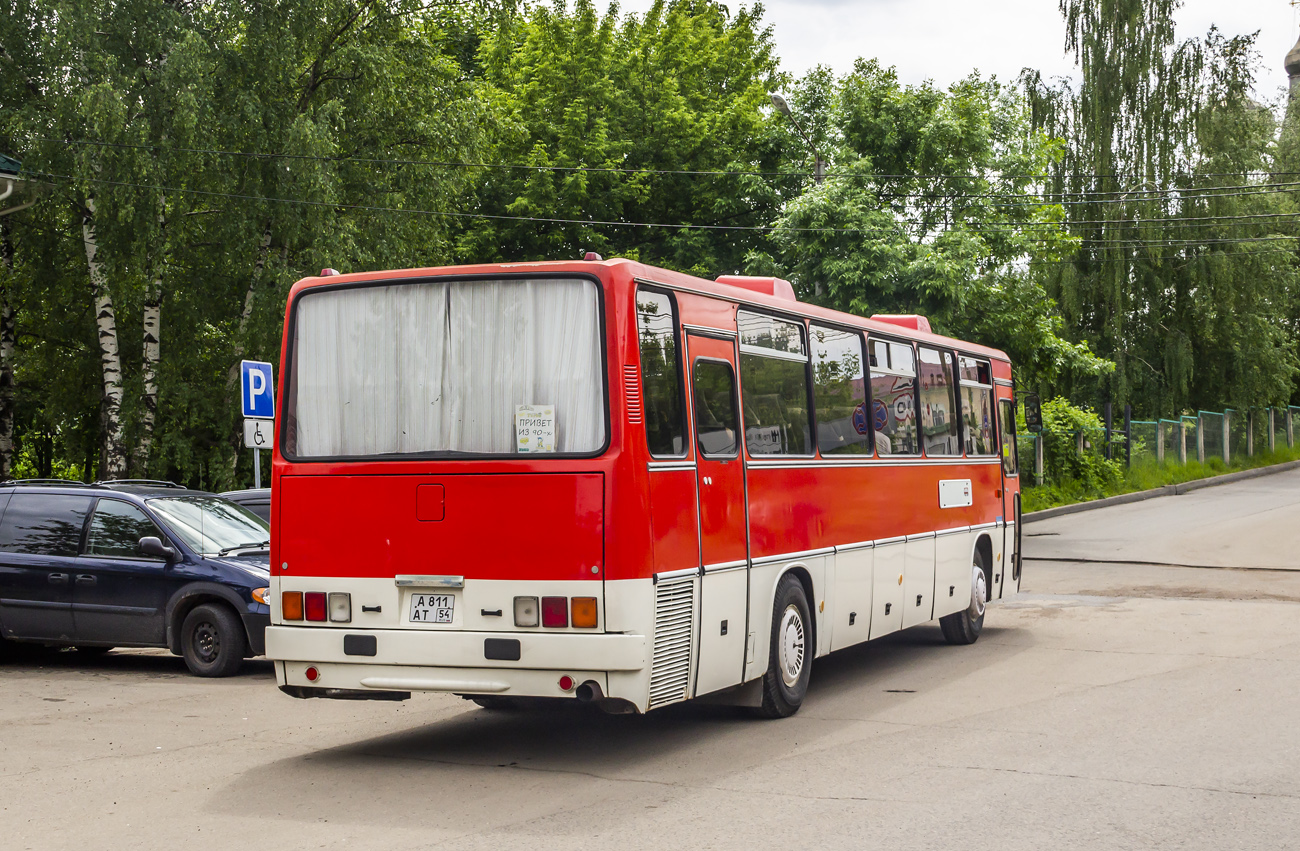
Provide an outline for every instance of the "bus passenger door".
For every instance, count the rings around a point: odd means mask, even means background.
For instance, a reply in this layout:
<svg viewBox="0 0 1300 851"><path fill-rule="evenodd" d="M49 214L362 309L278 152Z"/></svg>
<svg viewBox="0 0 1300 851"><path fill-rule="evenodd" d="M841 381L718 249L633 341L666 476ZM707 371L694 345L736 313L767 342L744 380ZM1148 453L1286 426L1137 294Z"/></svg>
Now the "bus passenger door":
<svg viewBox="0 0 1300 851"><path fill-rule="evenodd" d="M741 439L734 340L690 335L688 341L693 432L696 441L700 555L703 574L701 585L699 658L696 667L696 696L740 683L743 673L746 627L748 555L745 480L740 448Z"/></svg>
<svg viewBox="0 0 1300 851"><path fill-rule="evenodd" d="M996 389L998 420L999 449L1001 458L1004 531L1002 549L1001 580L997 588L990 590L990 598L994 599L1018 593L1021 574L1021 537L1020 484L1015 429L1015 405L1011 387L1000 385Z"/></svg>

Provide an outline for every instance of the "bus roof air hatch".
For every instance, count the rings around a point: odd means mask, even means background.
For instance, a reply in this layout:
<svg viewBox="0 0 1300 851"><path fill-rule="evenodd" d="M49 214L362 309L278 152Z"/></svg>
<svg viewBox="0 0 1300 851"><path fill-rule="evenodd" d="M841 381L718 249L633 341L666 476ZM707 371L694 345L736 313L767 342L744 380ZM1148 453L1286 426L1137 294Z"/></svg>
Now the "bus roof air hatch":
<svg viewBox="0 0 1300 851"><path fill-rule="evenodd" d="M716 282L741 288L750 291L790 301L798 301L791 284L786 280L774 277L747 276L735 275L723 275L716 278Z"/></svg>
<svg viewBox="0 0 1300 851"><path fill-rule="evenodd" d="M902 315L886 315L878 314L870 317L872 320L927 333L933 333L929 322L926 317L914 314Z"/></svg>

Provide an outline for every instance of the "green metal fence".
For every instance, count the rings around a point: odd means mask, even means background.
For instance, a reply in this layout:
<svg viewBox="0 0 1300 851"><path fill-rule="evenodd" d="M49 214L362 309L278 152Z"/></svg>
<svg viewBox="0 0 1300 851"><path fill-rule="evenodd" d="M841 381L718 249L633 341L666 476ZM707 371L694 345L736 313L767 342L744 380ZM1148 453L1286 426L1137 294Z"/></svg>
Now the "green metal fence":
<svg viewBox="0 0 1300 851"><path fill-rule="evenodd" d="M1198 411L1195 416L1187 414L1171 419L1162 418L1154 421L1130 420L1126 431L1123 422L1113 423L1109 433L1109 455L1107 451L1108 432L1101 430L1049 436L1057 438L1050 443L1082 456L1107 457L1122 464L1183 464L1191 462L1213 463L1215 458L1227 465L1235 459L1295 447L1300 427L1300 406L1244 410ZM1045 483L1045 458L1042 434L1022 434L1016 436L1021 469L1037 483Z"/></svg>

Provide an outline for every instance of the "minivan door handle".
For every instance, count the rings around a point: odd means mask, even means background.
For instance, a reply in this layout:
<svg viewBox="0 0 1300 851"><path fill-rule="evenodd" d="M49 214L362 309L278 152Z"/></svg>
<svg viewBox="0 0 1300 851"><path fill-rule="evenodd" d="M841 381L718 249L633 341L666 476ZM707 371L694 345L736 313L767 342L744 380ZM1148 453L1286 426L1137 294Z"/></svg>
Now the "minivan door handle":
<svg viewBox="0 0 1300 851"><path fill-rule="evenodd" d="M76 584L81 585L95 585L97 581L96 576L89 574L80 574L76 576Z"/></svg>
<svg viewBox="0 0 1300 851"><path fill-rule="evenodd" d="M47 579L50 584L66 584L69 578L67 574L61 573L49 573Z"/></svg>

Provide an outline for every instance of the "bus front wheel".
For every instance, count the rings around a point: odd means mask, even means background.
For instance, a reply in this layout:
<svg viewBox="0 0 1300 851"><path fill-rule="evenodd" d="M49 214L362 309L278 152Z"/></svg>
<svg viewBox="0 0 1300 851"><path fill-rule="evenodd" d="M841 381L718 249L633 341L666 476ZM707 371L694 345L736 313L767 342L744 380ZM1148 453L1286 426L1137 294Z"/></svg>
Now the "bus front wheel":
<svg viewBox="0 0 1300 851"><path fill-rule="evenodd" d="M971 571L971 598L968 607L959 612L952 613L940 619L941 630L948 643L956 645L966 645L974 643L978 638L982 630L988 597L987 573L982 552L977 548L974 554Z"/></svg>
<svg viewBox="0 0 1300 851"><path fill-rule="evenodd" d="M768 670L763 679L763 696L760 715L770 718L789 717L798 711L806 694L810 675L813 650L811 643L811 612L803 586L795 576L787 574L780 581L775 595Z"/></svg>

